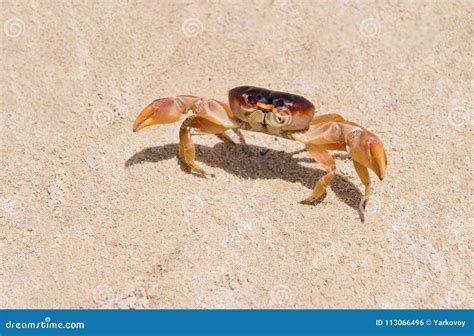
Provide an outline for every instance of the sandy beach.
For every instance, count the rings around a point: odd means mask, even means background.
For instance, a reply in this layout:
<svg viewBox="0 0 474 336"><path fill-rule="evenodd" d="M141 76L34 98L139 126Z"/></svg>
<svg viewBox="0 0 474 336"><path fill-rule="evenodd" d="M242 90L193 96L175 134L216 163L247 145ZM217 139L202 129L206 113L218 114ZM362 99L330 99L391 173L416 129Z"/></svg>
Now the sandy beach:
<svg viewBox="0 0 474 336"><path fill-rule="evenodd" d="M68 1L2 1L0 132L0 225L1 231L0 308L465 308L473 306L473 127L473 1L448 1L398 0L317 2L308 0L200 1ZM188 94L227 101L227 90L240 85L253 85L302 95L313 102L321 114L337 113L368 128L382 139L388 154L388 171L382 183L372 173L373 195L364 223L360 221L359 206L364 190L347 153L336 153L337 175L322 203L312 206L300 204L324 172L299 143L254 132L242 131L245 142L233 146L213 136L196 136L197 162L211 175L206 179L188 173L177 157L179 123L150 127L134 134L130 128L138 113L155 98Z"/></svg>

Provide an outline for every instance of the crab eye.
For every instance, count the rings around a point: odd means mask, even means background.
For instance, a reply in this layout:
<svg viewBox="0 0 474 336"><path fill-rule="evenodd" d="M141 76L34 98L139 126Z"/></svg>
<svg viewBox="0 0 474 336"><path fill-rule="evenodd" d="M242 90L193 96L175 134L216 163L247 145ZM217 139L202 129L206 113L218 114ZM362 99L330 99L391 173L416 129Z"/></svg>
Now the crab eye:
<svg viewBox="0 0 474 336"><path fill-rule="evenodd" d="M254 105L258 102L258 96L257 96L253 94L248 94L246 97L247 104L248 103Z"/></svg>
<svg viewBox="0 0 474 336"><path fill-rule="evenodd" d="M273 105L276 107L283 107L285 104L283 100L281 99L276 99L273 101Z"/></svg>

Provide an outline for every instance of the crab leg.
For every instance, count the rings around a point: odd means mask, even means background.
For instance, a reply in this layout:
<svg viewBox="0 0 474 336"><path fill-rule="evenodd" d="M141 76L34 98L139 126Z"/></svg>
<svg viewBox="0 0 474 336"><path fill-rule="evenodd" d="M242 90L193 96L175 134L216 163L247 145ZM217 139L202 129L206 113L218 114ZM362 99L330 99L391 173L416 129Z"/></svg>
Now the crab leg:
<svg viewBox="0 0 474 336"><path fill-rule="evenodd" d="M326 122L341 122L346 120L341 116L337 114L323 114L321 115L315 115L311 121L310 125L314 125Z"/></svg>
<svg viewBox="0 0 474 336"><path fill-rule="evenodd" d="M233 143L232 139L225 133L229 129L234 129L239 126L233 121L232 114L228 105L216 100L208 99L202 99L191 107L194 113L193 115L185 119L180 128L179 156L186 165L190 167L192 172L202 176L206 175L203 169L198 166L194 161L195 157L195 147L191 138L192 135L207 134L214 134L221 138Z"/></svg>
<svg viewBox="0 0 474 336"><path fill-rule="evenodd" d="M179 155L182 161L195 173L202 176L207 175L202 168L201 168L194 162L195 158L195 145L193 144L191 136L197 134L211 134L222 135L228 128L223 125L215 123L204 117L197 115L192 115L184 120L184 121L180 128L179 136L180 140L179 145Z"/></svg>
<svg viewBox="0 0 474 336"><path fill-rule="evenodd" d="M369 173L367 168L362 165L356 161L355 160L353 161L354 167L360 179L364 185L365 187L365 193L364 198L361 203L359 207L362 222L366 221L365 220L365 212L371 193L371 182Z"/></svg>
<svg viewBox="0 0 474 336"><path fill-rule="evenodd" d="M353 161L354 167L360 179L364 185L365 187L365 197L366 201L364 204L364 208L365 208L367 200L368 200L371 194L371 182L369 173L368 169L356 161Z"/></svg>
<svg viewBox="0 0 474 336"><path fill-rule="evenodd" d="M316 161L324 167L327 173L317 181L313 190L313 194L309 197L301 202L303 204L312 204L325 194L326 189L332 181L335 175L336 168L336 164L334 159L328 151L322 146L307 144L306 147L308 151Z"/></svg>
<svg viewBox="0 0 474 336"><path fill-rule="evenodd" d="M308 151L315 160L323 166L327 173L317 181L313 190L313 195L300 202L304 204L312 204L325 194L326 189L332 181L335 175L336 166L335 161L328 150L340 149L344 148L340 142L340 128L337 122L321 122L313 125L306 131L293 133L292 136L295 140L299 141L305 144Z"/></svg>

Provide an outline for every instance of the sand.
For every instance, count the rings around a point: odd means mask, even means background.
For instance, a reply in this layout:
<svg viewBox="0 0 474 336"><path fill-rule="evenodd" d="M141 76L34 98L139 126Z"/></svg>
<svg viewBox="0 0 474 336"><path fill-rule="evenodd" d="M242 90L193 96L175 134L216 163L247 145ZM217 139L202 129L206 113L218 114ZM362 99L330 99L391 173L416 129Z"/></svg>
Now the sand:
<svg viewBox="0 0 474 336"><path fill-rule="evenodd" d="M304 1L121 1L30 1L2 1L1 133L0 190L1 253L0 306L12 308L90 308L101 307L142 308L460 308L473 306L473 190L472 53L473 1L338 1L331 3ZM321 113L337 112L379 134L388 152L388 172L382 183L372 175L374 196L363 224L357 211L363 189L347 154L336 154L338 174L325 199L316 206L300 205L323 172L298 143L263 134L244 132L246 144L230 145L212 136L196 137L198 163L212 176L206 179L189 174L177 160L178 124L151 127L134 134L130 127L140 110L157 97L191 94L225 100L228 89L240 85L254 85L301 94L315 103Z"/></svg>

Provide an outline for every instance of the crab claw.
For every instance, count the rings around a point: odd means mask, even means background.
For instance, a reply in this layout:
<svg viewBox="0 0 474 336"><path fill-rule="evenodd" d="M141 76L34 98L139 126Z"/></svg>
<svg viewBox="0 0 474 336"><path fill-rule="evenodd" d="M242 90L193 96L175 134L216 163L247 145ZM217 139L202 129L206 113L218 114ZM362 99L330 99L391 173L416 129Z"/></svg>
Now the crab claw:
<svg viewBox="0 0 474 336"><path fill-rule="evenodd" d="M348 139L349 151L352 158L360 164L374 171L374 173L378 176L380 180L384 180L387 164L387 157L382 143L376 135L366 130L361 131L356 131L349 134Z"/></svg>
<svg viewBox="0 0 474 336"><path fill-rule="evenodd" d="M133 132L137 132L139 130L152 125L173 123L179 121L182 117L199 98L194 96L182 95L177 97L167 98L161 98L154 101L145 108L137 117L132 128Z"/></svg>
<svg viewBox="0 0 474 336"><path fill-rule="evenodd" d="M376 174L378 176L380 180L383 180L385 176L385 173L387 165L387 158L382 143L377 141L378 142L372 142L370 145L370 149L372 165L372 169Z"/></svg>

